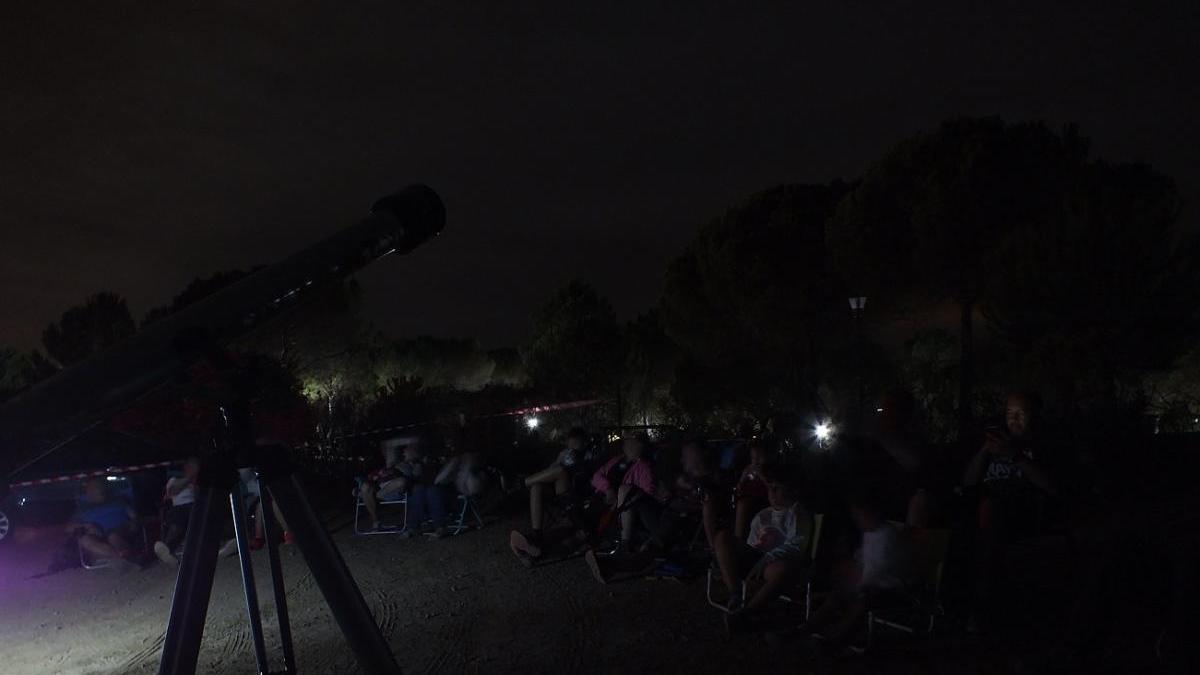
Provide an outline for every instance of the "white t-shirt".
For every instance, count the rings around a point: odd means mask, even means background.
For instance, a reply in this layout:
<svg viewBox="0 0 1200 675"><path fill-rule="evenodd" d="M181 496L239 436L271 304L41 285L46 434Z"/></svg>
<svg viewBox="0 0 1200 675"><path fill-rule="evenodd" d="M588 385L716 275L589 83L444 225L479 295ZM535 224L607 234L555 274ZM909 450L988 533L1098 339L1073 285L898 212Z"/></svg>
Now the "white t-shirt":
<svg viewBox="0 0 1200 675"><path fill-rule="evenodd" d="M909 575L907 550L903 533L892 523L885 523L874 531L862 533L862 547L859 552L861 557L862 573L860 580L860 588L869 588L890 590L902 588L907 585Z"/></svg>
<svg viewBox="0 0 1200 675"><path fill-rule="evenodd" d="M171 498L173 506L181 506L193 503L195 498L194 485L190 482L176 494L172 495L171 491L174 486L184 483L186 479L179 477L173 477L168 479L166 487L167 493Z"/></svg>
<svg viewBox="0 0 1200 675"><path fill-rule="evenodd" d="M255 470L251 468L239 468L239 476L245 491L249 495L257 496L261 495L260 486Z"/></svg>
<svg viewBox="0 0 1200 675"><path fill-rule="evenodd" d="M807 555L811 524L810 517L797 506L787 508L775 508L769 507L759 512L751 522L747 544L765 553L768 560L774 560L787 558L804 559Z"/></svg>

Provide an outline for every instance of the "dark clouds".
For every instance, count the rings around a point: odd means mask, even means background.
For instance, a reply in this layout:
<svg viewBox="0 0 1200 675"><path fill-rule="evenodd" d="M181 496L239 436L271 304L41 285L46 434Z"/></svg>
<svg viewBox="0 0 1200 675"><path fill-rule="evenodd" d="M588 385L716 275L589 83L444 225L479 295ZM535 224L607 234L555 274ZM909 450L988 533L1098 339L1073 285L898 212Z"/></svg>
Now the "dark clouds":
<svg viewBox="0 0 1200 675"><path fill-rule="evenodd" d="M695 7L633 3L605 12L550 2L513 8L444 3L303 3L241 3L221 10L110 3L70 9L48 3L2 11L0 56L0 345L34 346L43 324L91 292L110 289L127 296L136 314L166 301L195 276L273 260L330 232L393 187L418 180L434 186L447 202L449 223L441 239L408 257L384 260L360 274L372 317L390 332L478 336L491 345L520 340L533 307L571 276L589 279L628 316L654 303L665 264L698 224L748 192L781 182L851 177L894 141L957 113L1079 122L1102 157L1147 160L1176 177L1190 203L1200 186L1194 151L1200 141L1194 114L1198 76L1191 41L1200 25L1194 3L1107 9L1084 3L995 3L985 12L973 3L861 2Z"/></svg>

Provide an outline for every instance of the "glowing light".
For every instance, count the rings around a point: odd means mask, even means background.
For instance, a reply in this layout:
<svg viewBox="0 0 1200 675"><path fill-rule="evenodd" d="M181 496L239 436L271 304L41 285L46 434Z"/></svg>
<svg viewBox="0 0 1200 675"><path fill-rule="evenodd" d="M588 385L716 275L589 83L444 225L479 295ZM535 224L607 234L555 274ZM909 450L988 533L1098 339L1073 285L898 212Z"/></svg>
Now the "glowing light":
<svg viewBox="0 0 1200 675"><path fill-rule="evenodd" d="M880 407L876 409L877 414L878 413L880 413L884 412L884 408Z"/></svg>
<svg viewBox="0 0 1200 675"><path fill-rule="evenodd" d="M106 476L106 480L109 481L118 481L122 479L120 478L122 477L109 475L110 476Z"/></svg>
<svg viewBox="0 0 1200 675"><path fill-rule="evenodd" d="M526 419L525 423L528 429L533 430L538 428L540 421L537 417L531 416Z"/></svg>
<svg viewBox="0 0 1200 675"><path fill-rule="evenodd" d="M826 441L833 435L833 426L828 422L819 422L814 429L814 433L817 439L822 442Z"/></svg>

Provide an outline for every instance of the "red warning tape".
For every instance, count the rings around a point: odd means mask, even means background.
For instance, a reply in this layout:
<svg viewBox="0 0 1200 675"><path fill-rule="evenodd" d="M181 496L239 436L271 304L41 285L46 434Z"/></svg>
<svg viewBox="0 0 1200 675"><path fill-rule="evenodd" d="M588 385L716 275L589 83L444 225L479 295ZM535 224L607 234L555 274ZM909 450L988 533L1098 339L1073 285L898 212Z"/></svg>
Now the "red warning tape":
<svg viewBox="0 0 1200 675"><path fill-rule="evenodd" d="M133 465L122 467L109 467L104 469L87 472L70 474L47 478L11 483L9 487L22 487L81 480L94 477L129 473L137 471L166 467L180 463L175 461L164 461L152 463Z"/></svg>

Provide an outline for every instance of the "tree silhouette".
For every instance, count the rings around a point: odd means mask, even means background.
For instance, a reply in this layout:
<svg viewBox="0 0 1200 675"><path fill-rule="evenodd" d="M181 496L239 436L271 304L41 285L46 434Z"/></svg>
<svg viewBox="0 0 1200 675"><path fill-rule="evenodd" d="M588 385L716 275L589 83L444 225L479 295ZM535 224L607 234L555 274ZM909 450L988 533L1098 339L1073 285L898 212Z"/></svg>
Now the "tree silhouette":
<svg viewBox="0 0 1200 675"><path fill-rule="evenodd" d="M1182 203L1172 180L1143 164L1112 165L1098 161L1082 166L1054 219L1016 228L999 248L1000 262L986 295L985 316L1024 358L1025 379L1038 379L1062 398L1082 399L1091 396L1111 396L1113 385L1121 378L1171 366L1196 341L1200 292L1197 237L1176 227Z"/></svg>
<svg viewBox="0 0 1200 675"><path fill-rule="evenodd" d="M961 342L959 412L962 425L970 414L973 318L998 267L1004 263L999 251L1008 234L1019 228L1038 227L1056 214L1064 191L1086 158L1089 144L1071 126L1058 133L1039 123L1006 124L997 118L973 119L947 120L935 133L918 135L899 144L872 166L830 221L828 231L836 265L845 277L856 279L868 296L885 297L895 292L914 289L958 303L961 319Z"/></svg>
<svg viewBox="0 0 1200 675"><path fill-rule="evenodd" d="M784 185L753 195L701 228L682 256L670 263L660 307L666 332L689 354L681 376L710 393L738 391L743 404L765 416L773 383L779 383L802 407L815 407L820 377L819 356L823 344L831 337L828 313L838 307L833 300L837 295L826 260L824 223L849 187L839 182L828 185ZM689 408L702 405L705 396L689 396Z"/></svg>
<svg viewBox="0 0 1200 675"><path fill-rule="evenodd" d="M572 281L556 293L535 315L530 339L520 352L535 387L554 395L603 395L616 380L620 345L620 333L612 306L589 286L579 281Z"/></svg>
<svg viewBox="0 0 1200 675"><path fill-rule="evenodd" d="M115 293L103 292L89 297L83 304L69 309L61 315L60 319L45 328L42 335L42 342L49 357L64 367L71 366L133 334L136 327L124 299Z"/></svg>

